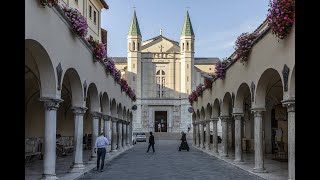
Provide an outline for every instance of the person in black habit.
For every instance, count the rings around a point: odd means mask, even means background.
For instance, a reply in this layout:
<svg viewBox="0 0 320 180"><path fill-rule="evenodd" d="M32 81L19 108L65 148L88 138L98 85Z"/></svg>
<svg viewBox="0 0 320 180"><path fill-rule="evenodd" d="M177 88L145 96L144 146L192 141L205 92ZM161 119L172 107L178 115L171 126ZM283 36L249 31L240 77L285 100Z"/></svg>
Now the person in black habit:
<svg viewBox="0 0 320 180"><path fill-rule="evenodd" d="M189 151L189 147L186 139L186 135L183 131L181 132L182 136L180 140L181 140L181 145L180 143L179 151L184 150L185 150Z"/></svg>

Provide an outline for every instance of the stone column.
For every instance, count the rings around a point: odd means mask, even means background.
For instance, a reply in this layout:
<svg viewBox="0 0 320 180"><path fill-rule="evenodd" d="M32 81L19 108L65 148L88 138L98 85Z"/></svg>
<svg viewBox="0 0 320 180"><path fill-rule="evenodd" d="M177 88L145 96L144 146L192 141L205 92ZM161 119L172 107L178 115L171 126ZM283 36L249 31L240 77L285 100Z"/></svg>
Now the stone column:
<svg viewBox="0 0 320 180"><path fill-rule="evenodd" d="M199 125L200 125L200 148L204 148L204 125L202 121Z"/></svg>
<svg viewBox="0 0 320 180"><path fill-rule="evenodd" d="M129 127L130 126L130 122L127 122L126 127L126 146L129 147L130 147L130 136L131 138Z"/></svg>
<svg viewBox="0 0 320 180"><path fill-rule="evenodd" d="M196 146L196 125L197 124L193 123L193 146Z"/></svg>
<svg viewBox="0 0 320 180"><path fill-rule="evenodd" d="M200 137L199 126L199 122L197 122L196 125L196 146L199 147L200 147Z"/></svg>
<svg viewBox="0 0 320 180"><path fill-rule="evenodd" d="M205 147L208 152L210 149L210 122L208 119L206 122L206 146Z"/></svg>
<svg viewBox="0 0 320 180"><path fill-rule="evenodd" d="M89 161L87 162L91 164L93 163L96 163L97 157L97 153L94 151L95 145L96 140L99 134L99 119L101 115L101 113L99 112L91 112L92 120L92 138L91 147L92 145L91 152L91 157Z"/></svg>
<svg viewBox="0 0 320 180"><path fill-rule="evenodd" d="M112 132L111 147L111 151L113 152L117 151L116 145L117 143L117 118L113 117L112 118Z"/></svg>
<svg viewBox="0 0 320 180"><path fill-rule="evenodd" d="M44 102L45 112L45 120L44 135L45 133L44 140L44 149L43 174L41 179L49 180L58 179L55 172L56 160L56 113L59 106L59 103L63 101L64 100L58 99L42 98L39 100Z"/></svg>
<svg viewBox="0 0 320 180"><path fill-rule="evenodd" d="M254 148L255 156L255 166L253 170L253 172L261 173L266 171L264 167L263 147L263 143L262 126L262 112L266 110L263 108L256 108L251 110L254 112L254 144L255 150Z"/></svg>
<svg viewBox="0 0 320 180"><path fill-rule="evenodd" d="M128 127L129 125L129 137L130 135L129 140L129 145L132 146L133 146L132 137L132 121L130 121Z"/></svg>
<svg viewBox="0 0 320 180"><path fill-rule="evenodd" d="M83 171L85 167L83 163L83 116L85 113L87 109L86 107L72 107L71 109L74 114L74 146L73 165L71 171L72 172L83 172Z"/></svg>
<svg viewBox="0 0 320 180"><path fill-rule="evenodd" d="M290 99L282 102L284 106L288 107L287 108L288 116L288 177L289 175L288 179L291 180L295 180L295 99Z"/></svg>
<svg viewBox="0 0 320 180"><path fill-rule="evenodd" d="M117 146L117 150L122 150L122 120L120 119L118 119L118 137Z"/></svg>
<svg viewBox="0 0 320 180"><path fill-rule="evenodd" d="M213 146L212 150L214 154L218 154L218 138L217 140L218 136L217 127L218 118L211 118L210 120L212 121L213 125Z"/></svg>
<svg viewBox="0 0 320 180"><path fill-rule="evenodd" d="M235 121L235 158L234 162L238 163L242 163L243 162L242 153L242 135L241 131L242 125L242 117L245 115L242 113L235 113L233 114Z"/></svg>
<svg viewBox="0 0 320 180"><path fill-rule="evenodd" d="M221 119L222 129L222 152L221 156L224 157L228 157L228 130L227 132L228 128L228 122L229 116L221 116L220 119Z"/></svg>
<svg viewBox="0 0 320 180"><path fill-rule="evenodd" d="M102 118L103 116L104 124L104 129L105 137L108 139L109 143L107 146L107 151L108 153L111 149L110 145L111 141L111 133L110 124L111 116L107 115L103 115Z"/></svg>
<svg viewBox="0 0 320 180"><path fill-rule="evenodd" d="M127 122L125 121L123 121L122 126L123 133L122 140L122 148L126 149L124 148L126 148L126 143L127 135L126 126Z"/></svg>

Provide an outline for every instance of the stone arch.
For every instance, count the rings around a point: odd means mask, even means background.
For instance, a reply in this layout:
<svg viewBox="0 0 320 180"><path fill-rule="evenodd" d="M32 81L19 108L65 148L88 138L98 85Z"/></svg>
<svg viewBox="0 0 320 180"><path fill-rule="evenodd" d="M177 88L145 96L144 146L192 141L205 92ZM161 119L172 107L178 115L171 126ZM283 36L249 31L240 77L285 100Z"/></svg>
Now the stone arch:
<svg viewBox="0 0 320 180"><path fill-rule="evenodd" d="M257 86L254 101L254 108L265 108L266 101L266 97L269 92L267 92L267 90L272 88L272 87L281 85L282 87L282 93L283 91L283 82L281 77L277 70L273 69L274 68L270 68L266 70L265 70L260 77Z"/></svg>
<svg viewBox="0 0 320 180"><path fill-rule="evenodd" d="M118 118L122 119L123 118L122 115L122 106L120 102L117 109Z"/></svg>
<svg viewBox="0 0 320 180"><path fill-rule="evenodd" d="M38 42L36 40L30 39L26 39L25 42L25 66L30 68L34 67L34 72L32 73L36 74L40 82L40 97L60 98L60 93L58 89L57 91L57 83L55 71L55 68L52 63L51 59L48 54L44 47Z"/></svg>
<svg viewBox="0 0 320 180"><path fill-rule="evenodd" d="M289 84L290 82L289 86L289 90L290 98L295 97L295 67L294 65L291 75L290 81Z"/></svg>
<svg viewBox="0 0 320 180"><path fill-rule="evenodd" d="M126 107L124 105L123 109L122 116L124 120L127 120L126 111Z"/></svg>
<svg viewBox="0 0 320 180"><path fill-rule="evenodd" d="M100 99L99 97L97 88L95 84L93 83L91 83L88 88L87 96L87 100L88 98L90 99L89 103L90 107L90 110L93 112L100 112Z"/></svg>
<svg viewBox="0 0 320 180"><path fill-rule="evenodd" d="M216 98L212 107L212 117L216 118L220 116L220 105L219 100L220 99Z"/></svg>
<svg viewBox="0 0 320 180"><path fill-rule="evenodd" d="M79 107L84 107L85 105L84 100L83 102L84 97L82 85L79 74L78 73L74 68L70 68L69 67L63 76L62 83L63 81L62 86L66 85L70 87L67 88L70 88L71 92L71 102L72 106ZM63 86L62 88L64 88Z"/></svg>
<svg viewBox="0 0 320 180"><path fill-rule="evenodd" d="M222 104L221 113L222 116L229 116L231 112L232 102L231 94L228 91L224 96Z"/></svg>
<svg viewBox="0 0 320 180"><path fill-rule="evenodd" d="M111 116L114 117L118 117L117 114L117 109L116 100L114 99L112 99L111 104Z"/></svg>
<svg viewBox="0 0 320 180"><path fill-rule="evenodd" d="M251 99L251 94L249 86L247 83L242 83L239 87L236 93L236 95L234 105L234 113L243 113L245 109L245 102L248 98Z"/></svg>
<svg viewBox="0 0 320 180"><path fill-rule="evenodd" d="M205 120L205 111L203 105L200 112L200 117L201 119L200 118L201 121Z"/></svg>
<svg viewBox="0 0 320 180"><path fill-rule="evenodd" d="M201 111L197 110L197 119L196 117L197 121L200 121L200 112Z"/></svg>
<svg viewBox="0 0 320 180"><path fill-rule="evenodd" d="M110 106L109 97L107 93L108 92L104 92L102 96L101 104L102 112L105 114L109 115L111 114L110 110L111 112Z"/></svg>
<svg viewBox="0 0 320 180"><path fill-rule="evenodd" d="M206 109L205 116L206 114L206 118L208 121L211 117L212 113L212 105L211 107L210 103L208 103Z"/></svg>

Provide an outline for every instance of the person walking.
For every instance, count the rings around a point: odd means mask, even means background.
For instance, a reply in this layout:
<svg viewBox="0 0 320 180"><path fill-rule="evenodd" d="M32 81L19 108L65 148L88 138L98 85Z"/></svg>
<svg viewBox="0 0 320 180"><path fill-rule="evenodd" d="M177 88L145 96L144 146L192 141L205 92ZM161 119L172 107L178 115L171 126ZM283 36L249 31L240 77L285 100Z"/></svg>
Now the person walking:
<svg viewBox="0 0 320 180"><path fill-rule="evenodd" d="M152 134L152 132L150 132L149 140L149 144L148 149L146 153L148 153L151 146L152 146L153 152L155 152L154 146L155 142L154 137Z"/></svg>
<svg viewBox="0 0 320 180"><path fill-rule="evenodd" d="M95 148L94 150L96 154L97 152L97 169L96 169L98 172L99 168L100 166L100 172L102 172L104 167L104 163L106 152L106 148L109 143L108 139L105 137L104 136L104 132L101 132L99 137L97 137L95 144ZM100 159L101 161L101 167L100 164Z"/></svg>

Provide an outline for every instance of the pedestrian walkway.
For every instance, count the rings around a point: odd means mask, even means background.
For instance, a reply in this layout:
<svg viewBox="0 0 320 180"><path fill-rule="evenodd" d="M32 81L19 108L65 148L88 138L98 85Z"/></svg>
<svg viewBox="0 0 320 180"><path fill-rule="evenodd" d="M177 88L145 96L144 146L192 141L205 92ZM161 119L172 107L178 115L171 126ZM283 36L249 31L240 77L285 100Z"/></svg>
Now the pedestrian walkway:
<svg viewBox="0 0 320 180"><path fill-rule="evenodd" d="M227 162L239 168L249 172L265 179L270 180L287 180L288 178L288 163L286 162L281 162L273 160L272 159L272 154L266 154L265 157L264 162L264 166L267 172L268 173L256 173L252 172L252 171L254 167L254 153L248 153L244 152L243 155L243 163L239 164L233 162L235 158L235 154L234 151L228 150L228 157L221 157L218 155L212 153L212 150L208 151L205 150L194 146L195 148L204 152L223 161ZM219 154L222 154L221 144L219 144L218 147ZM211 143L210 149L212 149L212 145Z"/></svg>
<svg viewBox="0 0 320 180"><path fill-rule="evenodd" d="M236 167L217 158L209 155L193 147L189 144L191 148L189 152L185 151L178 151L178 147L181 141L175 140L156 140L155 145L155 153L152 152L146 153L148 142L139 142L132 148L128 150L121 155L106 164L104 172L100 172L93 170L80 178L83 180L87 179L116 180L185 180L189 179L196 180L202 180L204 179L209 180L213 179L218 180L259 180L261 178Z"/></svg>
<svg viewBox="0 0 320 180"><path fill-rule="evenodd" d="M92 164L88 164L88 160L90 159L91 154L91 150L84 150L83 153L83 163L85 164L85 168L83 173L69 173L72 164L73 154L71 153L69 154L65 157L58 157L56 160L56 174L59 179L60 180L72 180L77 178L96 167L96 163ZM35 160L34 162L28 163L25 166L25 180L37 180L41 178L42 177L43 169L43 160ZM114 157L115 158L129 149L125 148L127 149L125 149L121 151L111 152L106 155L105 162L111 161Z"/></svg>

